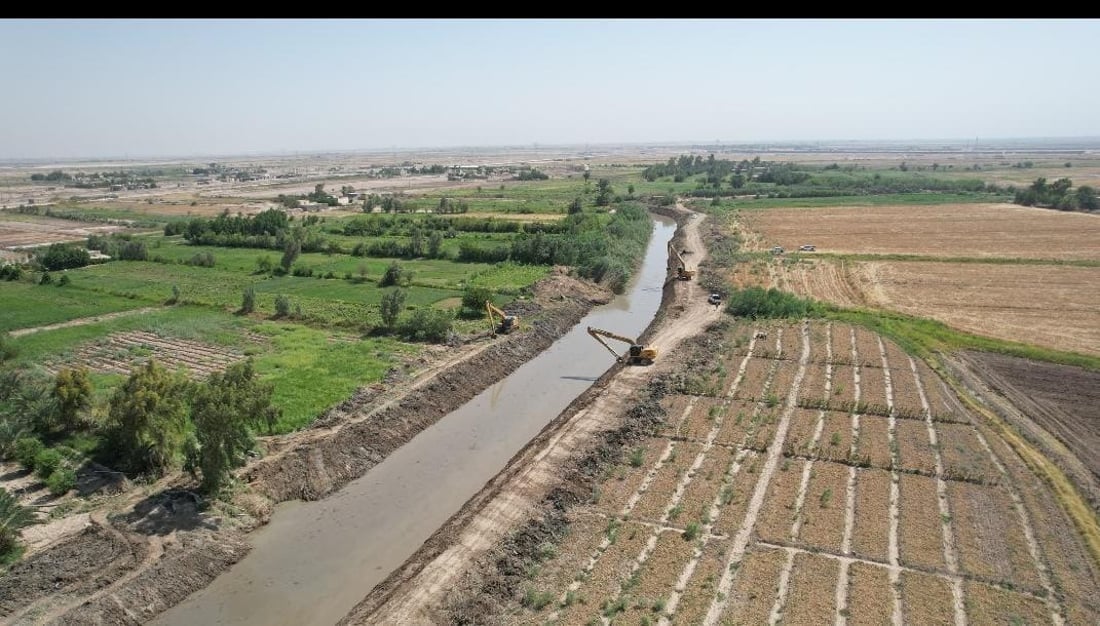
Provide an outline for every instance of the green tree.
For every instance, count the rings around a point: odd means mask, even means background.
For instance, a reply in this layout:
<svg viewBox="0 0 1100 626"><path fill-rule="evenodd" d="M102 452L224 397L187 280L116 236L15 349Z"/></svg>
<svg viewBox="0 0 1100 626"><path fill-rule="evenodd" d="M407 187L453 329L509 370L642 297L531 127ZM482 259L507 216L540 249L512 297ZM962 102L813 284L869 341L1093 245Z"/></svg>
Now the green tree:
<svg viewBox="0 0 1100 626"><path fill-rule="evenodd" d="M108 414L109 440L124 468L132 472L159 475L177 463L188 431L186 400L190 386L182 374L170 372L153 359L133 370L128 379L115 391L110 400Z"/></svg>
<svg viewBox="0 0 1100 626"><path fill-rule="evenodd" d="M403 309L406 298L406 293L404 289L397 288L384 293L381 299L380 306L382 321L387 328L392 329L395 325L399 315Z"/></svg>
<svg viewBox="0 0 1100 626"><path fill-rule="evenodd" d="M18 533L20 529L35 522L34 512L30 509L19 505L17 499L5 489L0 488L0 555L6 556L12 552L17 546Z"/></svg>
<svg viewBox="0 0 1100 626"><path fill-rule="evenodd" d="M492 299L492 293L487 287L468 285L465 289L462 298L462 312L465 317L475 318L480 317L486 314L486 302Z"/></svg>
<svg viewBox="0 0 1100 626"><path fill-rule="evenodd" d="M580 197L576 197L570 204L568 210L568 214L572 215L574 214L581 213L583 210L582 202Z"/></svg>
<svg viewBox="0 0 1100 626"><path fill-rule="evenodd" d="M242 297L242 302L240 312L244 314L252 313L255 309L255 291L253 286L249 285L243 290Z"/></svg>
<svg viewBox="0 0 1100 626"><path fill-rule="evenodd" d="M600 178L597 184L597 191L596 206L606 206L610 204L613 192L611 185L610 180L605 178Z"/></svg>
<svg viewBox="0 0 1100 626"><path fill-rule="evenodd" d="M280 264L284 270L289 270L301 252L301 242L292 239L285 244L284 253L280 261Z"/></svg>
<svg viewBox="0 0 1100 626"><path fill-rule="evenodd" d="M379 283L381 287L385 287L397 285L402 282L404 271L401 265L395 260L388 266Z"/></svg>
<svg viewBox="0 0 1100 626"><path fill-rule="evenodd" d="M1084 185L1077 189L1076 194L1077 204L1080 209L1093 211L1100 209L1100 201L1097 196L1096 190L1090 186Z"/></svg>
<svg viewBox="0 0 1100 626"><path fill-rule="evenodd" d="M54 396L57 400L61 424L63 429L74 429L79 425L81 414L90 407L93 389L87 369L83 367L77 368L62 368L56 376L53 391Z"/></svg>
<svg viewBox="0 0 1100 626"><path fill-rule="evenodd" d="M441 255L443 239L442 233L438 230L432 230L428 239L428 256L431 258L439 258Z"/></svg>
<svg viewBox="0 0 1100 626"><path fill-rule="evenodd" d="M259 382L256 378L252 358L231 365L222 373L213 373L207 381L196 388L192 402L192 416L198 448L198 466L202 473L202 487L208 493L217 494L226 483L233 468L242 466L254 444L251 428L265 427L272 433L281 411L272 405L273 384Z"/></svg>
<svg viewBox="0 0 1100 626"><path fill-rule="evenodd" d="M413 227L410 233L410 255L413 257L419 257L423 256L424 239L422 230L418 227Z"/></svg>

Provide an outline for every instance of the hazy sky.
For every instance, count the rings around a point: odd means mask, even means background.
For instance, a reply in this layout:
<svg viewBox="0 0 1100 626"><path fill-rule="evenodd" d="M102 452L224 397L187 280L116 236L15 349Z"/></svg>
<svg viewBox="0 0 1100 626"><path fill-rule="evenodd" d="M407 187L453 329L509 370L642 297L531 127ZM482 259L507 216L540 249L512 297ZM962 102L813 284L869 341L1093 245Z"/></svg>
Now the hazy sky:
<svg viewBox="0 0 1100 626"><path fill-rule="evenodd" d="M0 99L0 158L203 155L409 147L638 142L714 141L728 142L851 139L949 139L1100 136L1100 20L285 20L0 20L0 73L6 80Z"/></svg>

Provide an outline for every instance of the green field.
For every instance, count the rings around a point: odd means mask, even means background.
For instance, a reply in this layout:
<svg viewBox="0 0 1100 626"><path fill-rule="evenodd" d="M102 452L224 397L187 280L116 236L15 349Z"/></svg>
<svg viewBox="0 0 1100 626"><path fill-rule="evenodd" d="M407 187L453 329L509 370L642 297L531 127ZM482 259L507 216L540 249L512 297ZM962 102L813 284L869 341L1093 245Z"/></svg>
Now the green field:
<svg viewBox="0 0 1100 626"><path fill-rule="evenodd" d="M147 306L147 302L114 295L92 293L86 290L76 289L72 286L38 285L23 281L2 281L0 285L0 298L3 302L0 318L0 332L64 322L69 320Z"/></svg>
<svg viewBox="0 0 1100 626"><path fill-rule="evenodd" d="M304 427L330 406L344 399L360 386L379 381L400 355L415 355L420 348L387 338L362 338L358 335L314 328L295 322L263 321L216 312L205 307L183 306L86 325L32 334L12 340L19 352L13 364L29 371L45 362L68 362L78 349L115 333L145 330L166 339L183 339L232 348L243 356L251 356L262 379L275 384L274 403L284 411L276 431L287 432ZM123 382L121 375L101 374L93 377L97 389L103 390ZM105 403L107 394L99 393L100 399ZM256 341L255 336L266 337L267 341Z"/></svg>

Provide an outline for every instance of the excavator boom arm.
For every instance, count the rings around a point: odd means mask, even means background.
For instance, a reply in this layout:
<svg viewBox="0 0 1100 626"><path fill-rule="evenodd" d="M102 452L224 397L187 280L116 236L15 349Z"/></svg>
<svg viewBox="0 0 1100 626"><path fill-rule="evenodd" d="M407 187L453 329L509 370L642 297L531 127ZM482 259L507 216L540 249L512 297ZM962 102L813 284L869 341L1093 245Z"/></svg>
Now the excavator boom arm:
<svg viewBox="0 0 1100 626"><path fill-rule="evenodd" d="M635 340L605 330L592 327L588 327L587 332L593 337L618 359L622 358L620 354L615 351L602 337L606 337L627 343L631 345L636 345Z"/></svg>

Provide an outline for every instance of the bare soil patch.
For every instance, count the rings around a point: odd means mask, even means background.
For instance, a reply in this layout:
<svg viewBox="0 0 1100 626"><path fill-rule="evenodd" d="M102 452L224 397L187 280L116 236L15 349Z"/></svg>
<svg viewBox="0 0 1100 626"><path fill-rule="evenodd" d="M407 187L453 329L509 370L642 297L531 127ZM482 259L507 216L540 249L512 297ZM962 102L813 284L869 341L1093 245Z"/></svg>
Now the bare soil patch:
<svg viewBox="0 0 1100 626"><path fill-rule="evenodd" d="M1052 435L1086 466L1096 479L1100 480L1100 373L1076 367L1041 362L1004 355L980 352L967 352L960 356L995 389L1010 400L1029 419L1012 421L1034 442L1044 443L1039 429ZM1049 454L1056 452L1055 446L1046 445L1043 450Z"/></svg>
<svg viewBox="0 0 1100 626"><path fill-rule="evenodd" d="M172 370L182 368L197 377L205 377L214 372L223 370L234 362L245 358L242 353L225 347L182 339L166 339L145 331L133 331L124 333L116 333L76 348L73 358L60 362L45 363L45 369L54 374L63 367L79 364L95 372L128 375L134 367L152 359Z"/></svg>
<svg viewBox="0 0 1100 626"><path fill-rule="evenodd" d="M805 243L815 244L817 251L842 254L911 254L951 257L1011 257L1053 259L1100 259L1100 216L1027 207L1011 204L918 205L895 206L837 207L774 209L741 212L746 226L762 235L757 249L766 250L776 245L792 250Z"/></svg>

